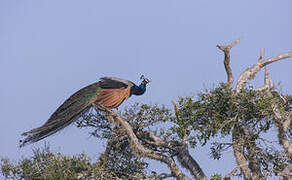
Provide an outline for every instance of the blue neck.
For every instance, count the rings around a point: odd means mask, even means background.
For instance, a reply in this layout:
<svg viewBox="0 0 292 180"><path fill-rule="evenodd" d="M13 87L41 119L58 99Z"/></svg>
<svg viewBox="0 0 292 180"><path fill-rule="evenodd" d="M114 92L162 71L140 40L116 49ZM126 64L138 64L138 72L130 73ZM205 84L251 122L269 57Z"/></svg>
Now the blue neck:
<svg viewBox="0 0 292 180"><path fill-rule="evenodd" d="M143 94L146 90L146 85L144 84L140 84L139 87L143 92Z"/></svg>
<svg viewBox="0 0 292 180"><path fill-rule="evenodd" d="M139 86L133 86L131 89L131 94L137 95L141 95L145 93L146 89L146 85L141 83Z"/></svg>

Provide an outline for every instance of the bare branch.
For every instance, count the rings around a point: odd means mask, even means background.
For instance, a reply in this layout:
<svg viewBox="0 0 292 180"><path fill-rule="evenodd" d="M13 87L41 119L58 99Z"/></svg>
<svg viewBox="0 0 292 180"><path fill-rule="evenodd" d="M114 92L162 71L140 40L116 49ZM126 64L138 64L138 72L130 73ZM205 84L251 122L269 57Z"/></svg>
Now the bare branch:
<svg viewBox="0 0 292 180"><path fill-rule="evenodd" d="M235 175L234 174L238 171L239 167L238 166L235 168L222 179L225 180L231 180L231 177Z"/></svg>
<svg viewBox="0 0 292 180"><path fill-rule="evenodd" d="M242 38L241 36L240 38L239 38L235 41L230 44L229 47L230 49L234 46L239 43Z"/></svg>
<svg viewBox="0 0 292 180"><path fill-rule="evenodd" d="M259 64L261 62L264 56L264 48L262 48L260 52L260 56L258 60Z"/></svg>
<svg viewBox="0 0 292 180"><path fill-rule="evenodd" d="M230 49L238 43L241 39L240 37L239 39L238 39L230 44L231 45L223 46L217 45L218 48L224 52L224 64L227 75L227 82L230 88L231 88L233 83L234 79L232 72L232 70L230 66Z"/></svg>
<svg viewBox="0 0 292 180"><path fill-rule="evenodd" d="M259 58L258 62L251 67L246 69L240 76L238 80L237 81L236 87L235 89L236 93L240 92L241 89L246 85L247 81L254 78L256 74L261 68L266 66L267 65L280 60L288 58L292 56L292 52L289 52L272 58L267 59L263 61L261 57ZM263 53L263 49L261 52L261 56Z"/></svg>
<svg viewBox="0 0 292 180"><path fill-rule="evenodd" d="M263 67L274 62L284 59L288 58L292 56L292 52L287 52L289 53L282 54L278 56L273 57L265 60L261 63L262 68Z"/></svg>

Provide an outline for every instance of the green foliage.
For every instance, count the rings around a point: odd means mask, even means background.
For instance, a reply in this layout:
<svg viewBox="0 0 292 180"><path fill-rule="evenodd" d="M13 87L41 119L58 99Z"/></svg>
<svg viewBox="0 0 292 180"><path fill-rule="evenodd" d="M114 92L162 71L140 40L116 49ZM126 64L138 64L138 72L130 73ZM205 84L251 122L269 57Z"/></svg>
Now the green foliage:
<svg viewBox="0 0 292 180"><path fill-rule="evenodd" d="M10 179L78 179L82 178L93 179L115 179L119 178L128 179L139 179L154 178L156 175L146 175L144 170L147 164L137 159L131 159L132 154L127 156L124 151L124 147L119 147L123 144L116 144L118 145L113 147L110 152L101 158L96 162L92 162L90 158L84 154L84 153L72 156L68 156L57 153L50 152L48 146L43 149L37 149L33 150L33 156L21 160L15 163L11 162L8 158L1 158L0 164L1 168L1 172L4 177Z"/></svg>
<svg viewBox="0 0 292 180"><path fill-rule="evenodd" d="M21 160L15 164L10 161L9 159L5 158L1 158L1 171L5 178L14 179L76 179L82 174L86 174L105 175L102 169L96 166L91 162L90 158L85 155L84 153L76 155L71 157L62 155L59 153L55 154L49 151L49 148L45 148L41 150L35 148L33 156ZM109 173L105 173L109 178L114 177Z"/></svg>
<svg viewBox="0 0 292 180"><path fill-rule="evenodd" d="M283 170L287 165L288 164L292 163L291 162L284 153L278 150L272 150L268 148L264 148L260 151L259 151L257 155L260 163L261 163L262 167L262 169L266 172L270 174L272 174L272 172L279 172Z"/></svg>
<svg viewBox="0 0 292 180"><path fill-rule="evenodd" d="M218 87L198 94L197 100L191 97L180 98L179 102L180 108L179 114L180 118L174 121L177 125L175 129L178 134L183 134L182 130L189 128L195 132L194 136L190 137L190 143L194 146L198 141L204 146L209 139L219 135L223 136L223 137L230 134L233 127L240 123L244 123L251 127L257 128L259 132L266 131L270 128L272 115L271 104L271 98L263 95L262 93L256 91L251 87L244 89L239 93L235 95L229 87L225 83L221 83Z"/></svg>
<svg viewBox="0 0 292 180"><path fill-rule="evenodd" d="M211 176L210 180L221 180L222 179L221 174L215 174Z"/></svg>
<svg viewBox="0 0 292 180"><path fill-rule="evenodd" d="M101 112L89 111L88 113L84 114L81 119L77 123L77 127L82 128L87 128L89 127L94 130L89 133L98 138L107 139L108 144L105 152L99 160L98 164L109 172L113 172L117 177L125 179L131 178L133 176L146 177L145 169L147 168L148 164L146 163L133 152L125 132L121 131L119 127L111 124L106 120L104 114ZM136 133L156 124L165 121L171 117L171 111L164 107L160 107L157 105L152 106L144 104L136 104L129 108L125 109L123 113L123 117L130 123Z"/></svg>
<svg viewBox="0 0 292 180"><path fill-rule="evenodd" d="M164 106L140 104L127 108L122 112L122 116L129 122L141 143L148 148L173 156L174 150L182 145L181 140L187 135L190 144L193 148L199 143L203 146L212 139L211 154L214 159L220 159L223 152L232 147L232 143L214 142L214 139L218 140L222 137L230 135L233 129L241 125L245 125L252 134L248 137L240 137L244 146L243 151L248 159L249 155L248 152L249 148L257 146L255 154L256 158L261 165L261 170L267 174L283 170L290 162L285 153L266 146L260 147L262 139L262 134L269 131L274 123L274 116L271 108L273 102L276 102L283 114L290 111L292 103L292 96L288 95L284 96L274 90L273 96L266 96L264 92L255 91L252 86L244 89L239 93L235 94L225 83L221 83L215 88L201 92L196 98L192 97L184 97L179 99L179 110L176 115L169 109ZM155 179L159 177L156 171L149 172L147 168L148 164L143 161L132 149L127 136L118 125L113 125L107 121L104 114L100 112L96 112L91 109L88 113L82 114L82 118L76 123L78 128L91 128L90 134L98 138L106 139L108 144L104 153L100 156L98 161L94 163L84 154L80 154L72 157L50 152L48 148L34 150L34 156L23 159L16 163L12 163L8 158L1 158L1 172L6 178L17 179L75 179L82 176L83 178L108 179L122 178L123 179ZM151 137L144 132L150 132L154 134L167 142L170 147L157 147L149 145L146 141L142 142L141 138L151 141ZM212 180L222 179L221 174L216 174L211 177ZM292 130L290 130L288 138L292 139Z"/></svg>
<svg viewBox="0 0 292 180"><path fill-rule="evenodd" d="M147 168L148 164L145 162L135 154L132 150L128 141L128 138L122 133L115 136L114 136L109 139L110 146L108 145L105 152L101 155L98 162L98 166L103 168L104 169L108 172L110 172L114 173L117 177L125 179L128 179L134 176L135 177L147 177L145 169Z"/></svg>
<svg viewBox="0 0 292 180"><path fill-rule="evenodd" d="M134 129L145 129L148 127L156 125L157 123L161 123L166 122L174 118L170 109L169 109L164 106L159 107L157 104L153 105L141 104L136 104L130 108L126 108L123 114L123 117L125 117Z"/></svg>

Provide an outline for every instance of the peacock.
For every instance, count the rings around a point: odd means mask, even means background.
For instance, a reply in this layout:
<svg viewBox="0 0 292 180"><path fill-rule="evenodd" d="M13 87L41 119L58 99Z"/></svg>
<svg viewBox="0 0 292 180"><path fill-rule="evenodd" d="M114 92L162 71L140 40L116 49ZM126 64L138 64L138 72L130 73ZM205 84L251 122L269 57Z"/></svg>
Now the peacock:
<svg viewBox="0 0 292 180"><path fill-rule="evenodd" d="M142 75L141 77L142 81L139 86L130 81L118 78L112 77L102 77L99 81L85 87L81 89L68 98L50 117L42 126L23 133L22 136L26 136L24 140L20 140L20 148L28 144L36 142L41 140L61 130L69 125L79 118L81 114L85 112L89 109L95 104L100 105L107 108L116 108L122 104L124 100L128 99L132 95L136 95L138 96L144 94L146 90L146 85L151 81Z"/></svg>

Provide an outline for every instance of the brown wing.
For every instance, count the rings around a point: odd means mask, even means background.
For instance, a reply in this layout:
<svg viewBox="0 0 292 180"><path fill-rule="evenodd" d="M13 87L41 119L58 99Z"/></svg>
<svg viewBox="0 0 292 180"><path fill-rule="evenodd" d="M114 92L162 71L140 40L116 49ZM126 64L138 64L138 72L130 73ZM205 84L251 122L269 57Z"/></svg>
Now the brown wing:
<svg viewBox="0 0 292 180"><path fill-rule="evenodd" d="M96 102L106 107L113 108L115 108L119 106L125 99L129 98L130 94L130 89L128 86L127 88L109 89L103 89L98 93L97 98L95 102Z"/></svg>

